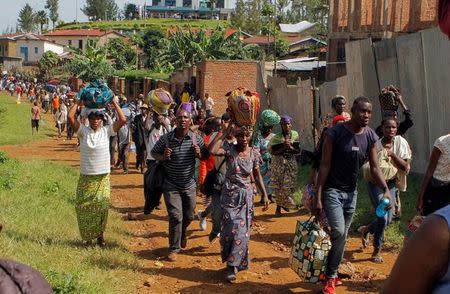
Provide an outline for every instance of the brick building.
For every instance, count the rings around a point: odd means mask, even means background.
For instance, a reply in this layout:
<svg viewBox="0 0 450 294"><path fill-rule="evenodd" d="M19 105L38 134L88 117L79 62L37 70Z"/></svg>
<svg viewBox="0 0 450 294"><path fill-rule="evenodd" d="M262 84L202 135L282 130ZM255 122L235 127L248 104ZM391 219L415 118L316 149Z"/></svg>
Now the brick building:
<svg viewBox="0 0 450 294"><path fill-rule="evenodd" d="M371 38L375 42L385 38L389 38L401 34L416 32L420 30L432 27L437 24L437 18L438 0L330 0L328 46L327 67L326 80L333 80L346 74L345 63L345 43L352 40Z"/></svg>
<svg viewBox="0 0 450 294"><path fill-rule="evenodd" d="M204 98L206 92L215 100L214 115L221 115L227 109L227 99L224 94L240 86L253 90L263 89L262 74L261 75L259 64L255 61L229 60L210 60L198 63L195 66L173 73L170 79L171 89L172 94L180 93L183 88L184 83L188 83L195 84L195 90L199 97Z"/></svg>

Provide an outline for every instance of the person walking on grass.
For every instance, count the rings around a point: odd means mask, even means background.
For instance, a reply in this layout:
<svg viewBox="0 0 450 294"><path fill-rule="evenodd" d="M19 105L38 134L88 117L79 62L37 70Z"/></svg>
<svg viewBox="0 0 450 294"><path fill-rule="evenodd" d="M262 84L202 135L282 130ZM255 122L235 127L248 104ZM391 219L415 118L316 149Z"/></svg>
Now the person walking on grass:
<svg viewBox="0 0 450 294"><path fill-rule="evenodd" d="M191 115L191 104L182 104L176 115L177 125L174 130L162 136L156 143L151 152L154 159L162 162L165 169L165 177L163 187L163 192L169 219L169 254L166 258L170 261L176 261L180 249L187 248L187 229L194 218L194 212L196 204L196 183L194 178L195 172L195 162L196 158L204 158L208 155L201 136L194 133L190 130L192 120Z"/></svg>
<svg viewBox="0 0 450 294"><path fill-rule="evenodd" d="M104 235L110 203L110 169L109 146L109 137L114 134L126 123L126 119L119 105L114 100L112 103L118 115L118 119L113 125L103 126L101 121L104 117L104 110L94 109L87 109L88 127L81 123L74 117L78 106L82 106L82 101L78 100L70 109L68 116L69 121L73 129L78 135L80 143L80 176L78 182L75 201L76 205L76 211L80 235L87 245L91 244L95 238L98 246L105 246Z"/></svg>
<svg viewBox="0 0 450 294"><path fill-rule="evenodd" d="M35 132L37 134L39 129L40 113L40 109L37 101L34 101L33 106L31 109L31 119L32 134L33 136Z"/></svg>
<svg viewBox="0 0 450 294"><path fill-rule="evenodd" d="M375 144L378 138L374 131L368 126L372 113L372 105L369 99L365 97L359 97L354 100L351 110L352 116L351 120L337 125L327 130L324 136L322 158L317 181L316 194L314 200L315 214L317 218L325 211L331 231L330 236L332 245L329 253L325 272L326 276L326 282L322 292L326 294L334 294L336 286L343 283L337 277L338 268L342 260L348 232L356 207L357 195L356 184L360 167L369 159L370 171L376 185L382 188L383 198L387 198L390 203L386 208L390 210L393 199L379 168Z"/></svg>
<svg viewBox="0 0 450 294"><path fill-rule="evenodd" d="M378 160L391 195L396 195L398 190L402 191L406 191L407 174L409 173L411 156L412 158L411 150L407 141L402 136L396 136L399 123L396 118L392 117L383 119L381 124L383 131L383 137L375 143L376 152L378 156ZM362 242L365 249L368 245L368 239L369 233L374 235L373 245L374 247L372 257L372 261L376 263L384 262L380 254L384 236L385 227L391 223L394 212L394 205L392 205L392 209L388 210L384 216L378 216L367 226L363 226L358 229L362 236ZM384 192L374 184L365 172L367 182L368 194L375 210L384 198Z"/></svg>

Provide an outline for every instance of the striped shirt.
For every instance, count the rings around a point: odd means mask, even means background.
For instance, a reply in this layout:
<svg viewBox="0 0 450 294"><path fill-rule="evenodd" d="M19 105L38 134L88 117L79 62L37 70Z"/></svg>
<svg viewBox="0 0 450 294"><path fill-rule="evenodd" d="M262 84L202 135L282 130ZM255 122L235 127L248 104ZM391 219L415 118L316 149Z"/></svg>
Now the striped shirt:
<svg viewBox="0 0 450 294"><path fill-rule="evenodd" d="M177 138L175 134L176 129L162 136L156 143L152 150L152 152L159 154L163 154L166 147L166 142L168 142L169 147L172 151L170 160L164 161L163 164L165 168L165 173L166 181L180 189L186 189L195 184L194 176L195 174L195 154L193 146L192 136L194 133L189 132L187 136L181 139ZM196 138L196 143L200 148L204 148L203 138L195 133Z"/></svg>
<svg viewBox="0 0 450 294"><path fill-rule="evenodd" d="M110 173L110 164L109 141L109 137L116 134L115 133L112 125L104 126L101 127L96 131L89 127L81 124L77 134L80 141L80 173L83 175L97 175Z"/></svg>

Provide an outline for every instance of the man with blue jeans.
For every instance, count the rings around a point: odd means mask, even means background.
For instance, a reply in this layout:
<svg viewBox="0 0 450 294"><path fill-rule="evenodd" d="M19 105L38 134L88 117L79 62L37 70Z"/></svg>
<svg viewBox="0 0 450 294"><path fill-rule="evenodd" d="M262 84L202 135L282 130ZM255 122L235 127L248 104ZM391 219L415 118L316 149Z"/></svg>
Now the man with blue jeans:
<svg viewBox="0 0 450 294"><path fill-rule="evenodd" d="M351 120L331 128L326 131L324 138L322 157L317 183L316 211L317 217L324 209L331 230L330 234L332 245L328 256L325 275L328 276L322 293L329 294L334 294L336 285L342 284L337 276L339 264L342 260L348 231L356 208L357 196L356 185L359 171L364 162L369 160L371 174L380 187L384 189L384 197L392 201L387 185L382 176L378 166L376 151L374 145L378 138L374 131L368 125L371 117L372 107L369 99L365 97L357 97L354 102L351 110L352 114Z"/></svg>

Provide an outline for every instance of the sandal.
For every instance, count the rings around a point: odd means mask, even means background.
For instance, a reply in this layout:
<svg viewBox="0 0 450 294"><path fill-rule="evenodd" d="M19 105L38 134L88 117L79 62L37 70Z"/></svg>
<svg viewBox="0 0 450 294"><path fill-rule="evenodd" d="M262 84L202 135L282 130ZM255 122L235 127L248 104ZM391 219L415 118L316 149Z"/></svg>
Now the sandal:
<svg viewBox="0 0 450 294"><path fill-rule="evenodd" d="M384 261L380 254L377 254L372 256L372 261L375 263L383 263Z"/></svg>
<svg viewBox="0 0 450 294"><path fill-rule="evenodd" d="M362 245L364 249L368 247L369 245L369 231L367 226L360 226L357 231L360 233L361 233L361 237Z"/></svg>

